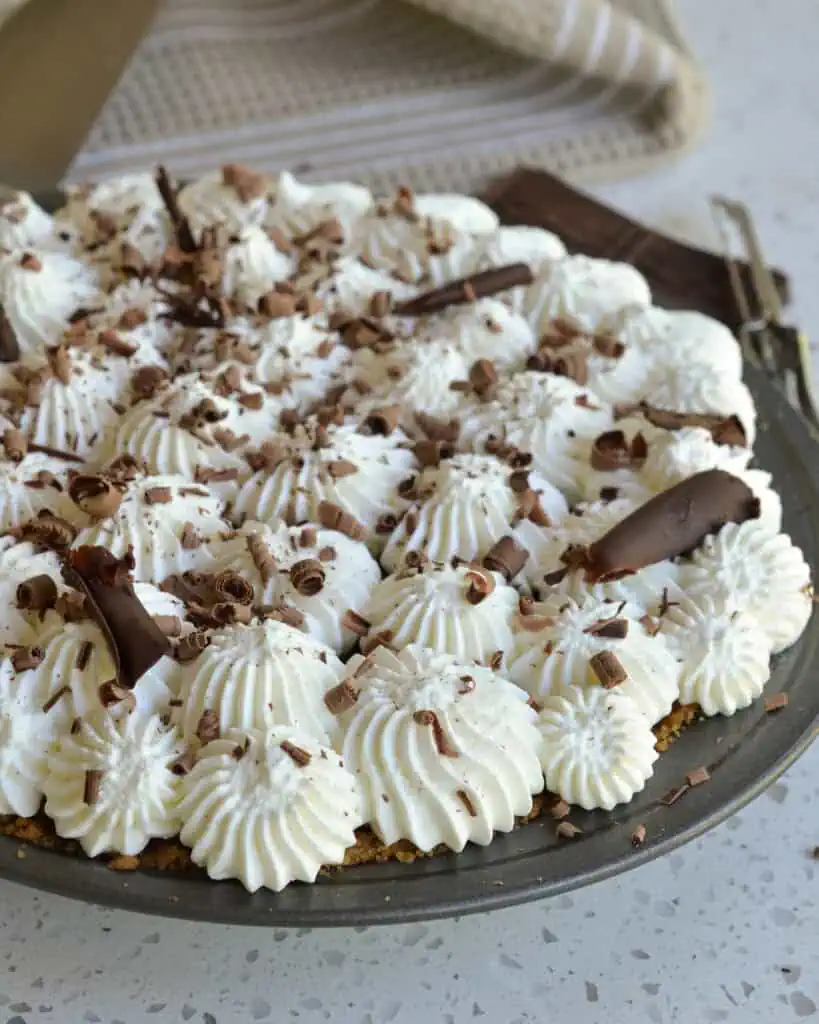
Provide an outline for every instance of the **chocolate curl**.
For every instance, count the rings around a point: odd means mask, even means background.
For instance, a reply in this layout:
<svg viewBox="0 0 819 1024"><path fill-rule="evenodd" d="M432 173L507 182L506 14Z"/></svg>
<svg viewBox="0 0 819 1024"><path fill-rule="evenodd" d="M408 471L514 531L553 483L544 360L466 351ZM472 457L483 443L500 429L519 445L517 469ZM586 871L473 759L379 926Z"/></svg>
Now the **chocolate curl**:
<svg viewBox="0 0 819 1024"><path fill-rule="evenodd" d="M603 472L613 471L624 468L636 469L641 467L644 463L648 453L648 445L643 435L639 432L630 443L622 430L612 430L599 435L594 442L590 455L590 462L593 469Z"/></svg>
<svg viewBox="0 0 819 1024"><path fill-rule="evenodd" d="M524 548L511 536L507 535L502 538L487 552L482 561L483 567L491 571L500 572L505 578L508 583L521 571L529 556L528 551Z"/></svg>
<svg viewBox="0 0 819 1024"><path fill-rule="evenodd" d="M737 416L723 417L717 414L707 414L678 412L656 408L642 401L635 406L614 407L619 419L622 415L640 414L651 424L661 429L676 430L688 427L697 427L707 430L716 444L730 446L747 447L747 439L744 428Z"/></svg>
<svg viewBox="0 0 819 1024"><path fill-rule="evenodd" d="M137 682L163 656L172 652L170 643L136 596L131 581L130 571L134 561L128 556L120 560L105 548L84 545L70 552L69 558L62 568L66 583L85 594L92 616L101 628L111 653L116 669L118 683L127 689L133 689Z"/></svg>
<svg viewBox="0 0 819 1024"><path fill-rule="evenodd" d="M398 315L419 316L442 311L452 305L467 304L482 298L491 296L514 287L531 284L534 279L533 272L527 264L516 263L477 273L451 282L441 287L429 291L395 306L393 312Z"/></svg>
<svg viewBox="0 0 819 1024"><path fill-rule="evenodd" d="M194 253L197 249L197 244L187 218L183 213L179 205L176 191L172 185L166 168L160 165L157 169L156 176L156 182L158 190L165 206L175 232L180 249L185 253Z"/></svg>
<svg viewBox="0 0 819 1024"><path fill-rule="evenodd" d="M760 517L760 501L742 480L724 471L715 469L696 474L654 497L637 509L589 547L584 560L586 578L591 582L610 580L636 572L645 567L678 556L694 549L709 535L715 533L728 522L740 523Z"/></svg>

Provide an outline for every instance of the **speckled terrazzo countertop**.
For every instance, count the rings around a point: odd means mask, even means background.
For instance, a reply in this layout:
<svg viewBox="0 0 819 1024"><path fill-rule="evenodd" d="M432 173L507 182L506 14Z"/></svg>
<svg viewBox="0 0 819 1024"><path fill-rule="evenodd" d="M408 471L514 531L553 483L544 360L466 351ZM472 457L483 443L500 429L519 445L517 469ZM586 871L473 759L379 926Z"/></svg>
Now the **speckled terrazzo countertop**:
<svg viewBox="0 0 819 1024"><path fill-rule="evenodd" d="M288 932L191 925L90 908L0 882L0 1024L144 1024L185 1021L214 1024L253 1021L350 1024L459 1024L482 1019L489 1024L622 1024L634 1022L653 1024L780 1024L819 1017L819 862L809 855L819 841L819 747L817 743L784 778L744 811L697 843L622 877L555 900L471 918L382 929ZM665 228L699 241L713 237L704 197L713 190L733 195L751 204L770 258L787 267L793 277L799 321L819 339L819 107L815 66L819 33L814 0L723 0L718 4L679 0L684 26L713 77L718 108L715 127L707 143L683 163L654 177L600 188L601 196Z"/></svg>

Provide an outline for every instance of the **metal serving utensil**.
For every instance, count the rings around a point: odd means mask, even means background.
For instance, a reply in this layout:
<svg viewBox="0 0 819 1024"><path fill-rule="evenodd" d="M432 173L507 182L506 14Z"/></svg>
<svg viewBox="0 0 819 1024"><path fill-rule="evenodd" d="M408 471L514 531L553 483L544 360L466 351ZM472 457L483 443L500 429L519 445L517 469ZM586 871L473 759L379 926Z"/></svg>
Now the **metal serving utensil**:
<svg viewBox="0 0 819 1024"><path fill-rule="evenodd" d="M715 195L711 200L712 213L723 244L730 283L743 324L740 330L740 340L745 355L781 386L788 400L815 428L819 429L819 406L813 386L811 352L807 336L795 327L782 322L782 305L772 277L764 258L758 235L749 210L743 203ZM750 265L754 297L757 302L752 303L738 268L739 258L747 259ZM760 316L751 315L752 308L760 309Z"/></svg>

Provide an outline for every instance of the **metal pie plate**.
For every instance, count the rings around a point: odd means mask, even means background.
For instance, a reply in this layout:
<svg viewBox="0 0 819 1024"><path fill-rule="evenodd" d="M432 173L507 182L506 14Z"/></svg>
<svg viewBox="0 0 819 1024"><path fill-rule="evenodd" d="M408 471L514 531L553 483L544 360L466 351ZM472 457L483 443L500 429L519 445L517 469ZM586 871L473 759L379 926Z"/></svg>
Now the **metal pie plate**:
<svg viewBox="0 0 819 1024"><path fill-rule="evenodd" d="M250 895L236 882L212 882L201 872L113 872L101 862L26 845L24 858L18 857L21 841L0 837L0 877L87 902L152 914L242 925L319 927L394 923L475 912L530 901L597 882L660 856L714 827L768 787L809 746L819 723L819 617L814 616L798 644L777 658L765 693L786 692L790 700L785 710L766 714L762 700L731 718L715 718L689 727L657 762L655 774L644 792L629 804L612 812L573 812L570 819L584 831L574 840L559 839L549 815L496 838L487 848L470 846L460 854L420 858L412 863L369 864L332 873L312 885L293 884L279 894L263 891ZM746 379L757 403L759 426L755 463L769 471L785 505L784 526L812 566L819 565L819 451L816 436L774 383L761 370L746 364ZM709 767L712 781L692 789L671 806L662 805L661 798L684 780L686 773L701 765ZM646 829L646 842L635 850L631 843L632 831L641 823Z"/></svg>

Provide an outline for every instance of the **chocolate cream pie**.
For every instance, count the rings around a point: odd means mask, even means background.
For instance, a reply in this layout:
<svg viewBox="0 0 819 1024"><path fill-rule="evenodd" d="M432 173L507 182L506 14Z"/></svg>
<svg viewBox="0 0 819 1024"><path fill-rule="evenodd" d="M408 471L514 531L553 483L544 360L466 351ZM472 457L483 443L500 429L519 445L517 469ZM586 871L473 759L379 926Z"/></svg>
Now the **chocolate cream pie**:
<svg viewBox="0 0 819 1024"><path fill-rule="evenodd" d="M756 419L737 342L726 326L701 314L656 308L644 276L630 265L567 253L558 236L536 227L502 227L492 210L474 197L399 193L382 199L348 182L311 186L231 165L178 189L162 169L73 190L53 217L23 193L0 209L0 583L6 611L0 629L0 813L5 833L72 845L119 866L194 864L253 890L313 881L322 868L488 843L544 806L610 810L644 788L670 728L696 715L730 715L762 696L772 655L797 641L812 610L809 568L781 527L781 504L766 473L751 466Z"/></svg>

